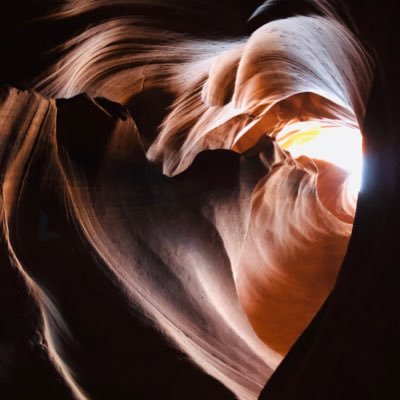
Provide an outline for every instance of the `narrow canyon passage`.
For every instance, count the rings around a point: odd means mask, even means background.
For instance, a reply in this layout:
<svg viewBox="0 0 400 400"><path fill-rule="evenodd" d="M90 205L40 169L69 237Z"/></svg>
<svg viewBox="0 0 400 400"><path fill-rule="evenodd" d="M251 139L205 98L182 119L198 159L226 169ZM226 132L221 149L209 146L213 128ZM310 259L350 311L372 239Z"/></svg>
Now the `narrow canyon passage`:
<svg viewBox="0 0 400 400"><path fill-rule="evenodd" d="M364 158L361 128L373 79L374 62L346 19L329 1L310 1L310 10L280 18L272 17L249 32L236 26L258 20L273 2L257 3L244 20L243 7L232 8L225 25L218 14L226 11L205 1L203 9L177 1L172 4L131 0L65 1L50 6L41 23L59 25L60 39L42 54L46 65L1 89L0 103L1 219L4 257L21 281L19 290L33 305L26 311L33 350L24 349L23 361L6 356L5 376L10 393L17 393L15 382L19 363L31 371L40 352L50 381L57 375L54 393L65 390L65 398L94 399L160 398L160 387L168 387L166 399L195 398L256 400L267 382L332 293L350 242L362 178ZM47 387L31 381L32 388Z"/></svg>

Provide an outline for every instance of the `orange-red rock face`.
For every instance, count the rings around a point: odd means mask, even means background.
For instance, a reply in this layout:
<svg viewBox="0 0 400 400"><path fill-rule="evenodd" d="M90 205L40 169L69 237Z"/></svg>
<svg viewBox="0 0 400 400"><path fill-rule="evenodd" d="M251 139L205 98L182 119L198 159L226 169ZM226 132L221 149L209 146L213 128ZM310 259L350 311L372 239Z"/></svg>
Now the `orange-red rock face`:
<svg viewBox="0 0 400 400"><path fill-rule="evenodd" d="M62 57L37 80L31 90L4 89L0 105L1 216L2 234L10 260L17 269L37 310L37 326L42 346L55 370L77 399L97 398L103 386L118 394L118 361L109 378L95 385L90 377L108 375L96 358L117 360L125 352L151 351L153 345L136 339L129 321L145 318L158 334L188 356L190 360L242 400L255 399L279 362L313 317L334 286L350 238L356 201L347 194L350 172L323 155L305 152L294 155L293 143L304 142L311 133L302 127L309 123L334 135L343 129L356 130L363 117L372 74L371 62L365 51L341 21L330 14L276 20L261 27L251 35L228 40L199 40L168 29L159 21L153 24L135 15L108 19L92 24L64 45ZM65 19L103 7L111 7L111 1L68 3L50 18ZM101 329L95 329L107 304L107 293L117 293L131 313L118 319L109 311ZM114 350L107 340L108 319L127 333ZM132 371L144 368L143 376L151 374L137 358ZM342 141L330 149L340 153L347 144ZM93 338L93 348L86 338Z"/></svg>

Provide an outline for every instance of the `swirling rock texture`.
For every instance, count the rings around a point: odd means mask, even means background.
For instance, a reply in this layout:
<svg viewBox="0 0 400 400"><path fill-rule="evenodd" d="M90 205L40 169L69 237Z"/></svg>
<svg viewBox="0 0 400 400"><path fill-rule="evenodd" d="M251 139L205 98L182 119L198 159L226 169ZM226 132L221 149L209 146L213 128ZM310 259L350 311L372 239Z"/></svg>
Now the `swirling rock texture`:
<svg viewBox="0 0 400 400"><path fill-rule="evenodd" d="M395 354L386 353L395 339L382 343L385 336L371 317L378 313L384 333L397 322L394 314L386 315L397 280L383 277L392 290L379 286L378 260L384 266L396 244L386 239L387 257L378 258L371 236L376 225L379 238L385 238L380 201L387 202L386 213L394 206L392 148L374 131L385 106L382 84L376 77L366 121L363 125L377 57L384 78L396 71L382 47L385 33L367 29L370 13L360 14L359 8L332 1L212 1L68 0L37 3L36 8L20 10L18 1L5 22L2 79L7 85L0 90L1 274L0 390L6 399L160 399L258 399L324 399L387 398L396 363ZM353 174L337 158L318 154L301 146L327 136L331 154L343 154L350 147L350 158L361 164L361 129L365 132L366 178L354 221L358 193L350 190ZM378 308L384 293L388 294L384 308ZM352 234L352 240L343 268L339 273ZM390 132L393 119L381 124ZM389 109L395 98L386 95Z"/></svg>

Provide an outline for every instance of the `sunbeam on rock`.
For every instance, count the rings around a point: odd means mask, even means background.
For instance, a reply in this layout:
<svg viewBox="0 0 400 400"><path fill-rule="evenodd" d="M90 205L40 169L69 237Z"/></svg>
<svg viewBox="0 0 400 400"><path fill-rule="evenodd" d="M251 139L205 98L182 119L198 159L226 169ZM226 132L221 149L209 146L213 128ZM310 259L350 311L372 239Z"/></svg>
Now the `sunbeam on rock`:
<svg viewBox="0 0 400 400"><path fill-rule="evenodd" d="M372 80L373 66L371 57L327 1L312 1L315 12L269 21L250 34L219 35L217 30L201 37L187 20L178 29L164 13L173 10L196 22L198 4L171 5L159 1L64 1L40 20L63 22L83 18L90 21L53 50L54 60L23 90L8 87L1 91L0 115L1 205L2 238L11 264L23 279L27 295L35 304L36 340L75 399L102 399L102 386L113 393L135 380L134 372L142 363L136 359L120 380L106 382L119 368L96 363L94 355L105 361L116 345L107 342L107 320L100 323L103 303L113 292L129 311L123 318L139 319L240 400L256 399L276 367L315 315L334 286L351 235L363 167L361 125ZM121 339L121 349L139 346L135 337ZM266 11L269 1L254 10L253 18ZM57 261L57 252L71 261L69 266ZM48 260L45 244L55 249ZM133 398L132 393L108 398ZM105 381L95 384L93 376Z"/></svg>

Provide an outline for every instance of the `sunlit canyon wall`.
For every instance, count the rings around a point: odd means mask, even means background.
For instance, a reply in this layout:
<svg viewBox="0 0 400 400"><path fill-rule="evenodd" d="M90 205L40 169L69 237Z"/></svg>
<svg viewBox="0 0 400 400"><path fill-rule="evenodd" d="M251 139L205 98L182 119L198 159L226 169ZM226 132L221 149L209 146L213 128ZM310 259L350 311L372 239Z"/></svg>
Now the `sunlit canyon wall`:
<svg viewBox="0 0 400 400"><path fill-rule="evenodd" d="M5 250L37 309L36 339L76 399L99 398L81 375L80 363L87 355L73 351L85 313L68 306L76 282L83 272L75 262L70 271L46 266L45 252L30 238L69 240L49 223L51 203L55 197L68 225L101 272L134 311L131 318L141 318L196 365L225 386L239 399L255 399L271 374L320 307L332 289L348 245L361 182L362 140L359 128L372 79L372 60L329 3L315 1L316 14L269 21L247 36L206 39L174 29L161 17L164 6L155 1L145 17L133 7L145 7L138 1L66 1L43 19L62 21L114 7L132 6L123 16L98 19L63 44L54 62L24 90L7 87L1 91L1 219ZM254 15L268 7L267 1Z"/></svg>

